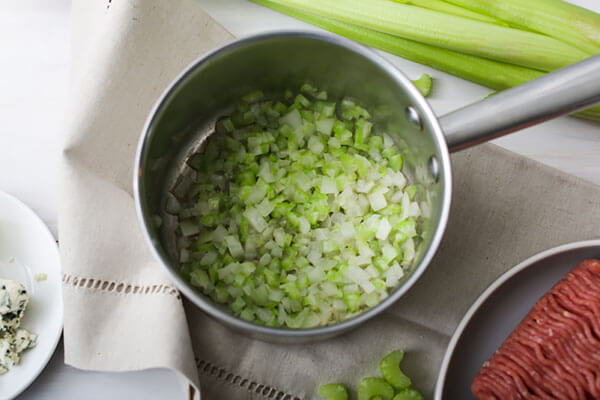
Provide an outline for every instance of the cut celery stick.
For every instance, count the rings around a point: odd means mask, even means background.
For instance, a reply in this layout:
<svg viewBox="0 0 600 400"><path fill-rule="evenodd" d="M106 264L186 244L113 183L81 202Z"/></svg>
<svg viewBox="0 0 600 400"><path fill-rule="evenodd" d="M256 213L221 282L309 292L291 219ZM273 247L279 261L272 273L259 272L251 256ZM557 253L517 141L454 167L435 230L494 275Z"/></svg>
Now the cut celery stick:
<svg viewBox="0 0 600 400"><path fill-rule="evenodd" d="M348 395L347 390L345 386L341 384L330 383L323 385L319 388L318 394L322 397L327 400L348 400Z"/></svg>
<svg viewBox="0 0 600 400"><path fill-rule="evenodd" d="M394 395L394 389L389 383L384 380L380 378L371 377L367 377L362 379L359 385L358 392L358 400L370 400L376 396L380 396L388 400L392 399Z"/></svg>
<svg viewBox="0 0 600 400"><path fill-rule="evenodd" d="M412 81L413 83L421 93L422 95L426 97L430 94L431 90L432 82L431 77L427 74L423 74L417 79Z"/></svg>
<svg viewBox="0 0 600 400"><path fill-rule="evenodd" d="M409 5L382 0L363 0L359 2L352 0L272 0L277 3L297 8L326 17L335 18L348 23L358 24L364 27L452 50L545 71L551 71L587 58L588 54L559 40L531 32L496 25Z"/></svg>
<svg viewBox="0 0 600 400"><path fill-rule="evenodd" d="M424 400L424 397L416 390L412 388L408 388L403 390L396 394L396 396L392 399L395 400Z"/></svg>
<svg viewBox="0 0 600 400"><path fill-rule="evenodd" d="M445 0L451 3L471 10L475 12L492 16L506 21L514 25L537 31L572 45L592 55L600 53L600 15L584 8L559 0Z"/></svg>
<svg viewBox="0 0 600 400"><path fill-rule="evenodd" d="M380 369L385 380L391 384L394 388L399 389L408 388L411 384L411 380L400 369L400 363L403 359L404 353L402 350L397 350L387 355L380 363Z"/></svg>

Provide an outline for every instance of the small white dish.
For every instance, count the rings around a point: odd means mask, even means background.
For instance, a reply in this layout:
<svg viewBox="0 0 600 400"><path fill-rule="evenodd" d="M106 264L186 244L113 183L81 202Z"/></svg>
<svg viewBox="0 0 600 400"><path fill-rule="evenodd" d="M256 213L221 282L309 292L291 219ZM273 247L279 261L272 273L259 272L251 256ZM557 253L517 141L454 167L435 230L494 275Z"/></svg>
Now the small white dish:
<svg viewBox="0 0 600 400"><path fill-rule="evenodd" d="M452 336L443 359L435 390L435 400L475 399L470 389L472 381L485 361L496 351L538 300L546 293L568 272L582 261L589 258L600 258L600 239L571 243L552 248L535 255L515 266L503 274L483 292L466 313Z"/></svg>
<svg viewBox="0 0 600 400"><path fill-rule="evenodd" d="M20 364L12 368L5 374L0 376L0 400L15 398L33 382L44 368L54 353L62 332L63 322L63 310L60 259L56 241L42 220L27 206L12 196L0 191L0 278L13 280L23 284L29 292L30 301L22 321L21 326L38 335L37 345L23 353ZM38 281L34 278L38 274L46 274L46 279Z"/></svg>

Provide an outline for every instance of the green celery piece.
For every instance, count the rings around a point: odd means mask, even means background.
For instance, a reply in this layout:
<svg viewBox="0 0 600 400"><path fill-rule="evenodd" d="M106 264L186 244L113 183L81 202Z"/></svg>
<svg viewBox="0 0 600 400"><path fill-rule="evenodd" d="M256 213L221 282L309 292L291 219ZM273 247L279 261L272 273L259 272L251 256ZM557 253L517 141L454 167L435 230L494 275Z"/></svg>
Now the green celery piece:
<svg viewBox="0 0 600 400"><path fill-rule="evenodd" d="M382 0L363 0L359 2L352 0L272 0L277 3L301 9L321 16L333 18L364 27L447 49L545 71L551 71L569 65L586 58L590 55L557 39L536 33L505 27L409 5Z"/></svg>
<svg viewBox="0 0 600 400"><path fill-rule="evenodd" d="M509 26L504 22L491 16L475 12L465 8L440 0L392 0L400 3L411 4L419 7L467 18L504 26Z"/></svg>
<svg viewBox="0 0 600 400"><path fill-rule="evenodd" d="M392 400L424 400L424 397L416 390L412 388L408 388L401 391L397 394L396 395Z"/></svg>
<svg viewBox="0 0 600 400"><path fill-rule="evenodd" d="M544 72L461 53L405 39L329 18L323 17L267 0L250 0L256 3L301 20L331 32L360 42L365 45L379 49L414 62L422 64L458 77L498 91L510 88L542 76ZM600 120L600 105L572 114L582 118Z"/></svg>
<svg viewBox="0 0 600 400"><path fill-rule="evenodd" d="M401 389L408 388L411 384L411 380L400 369L399 365L403 358L404 354L403 350L397 350L387 355L380 363L380 369L385 380L391 384L396 389Z"/></svg>
<svg viewBox="0 0 600 400"><path fill-rule="evenodd" d="M432 80L430 76L427 74L423 74L417 79L412 81L413 83L421 93L423 96L427 97L430 93L432 84Z"/></svg>
<svg viewBox="0 0 600 400"><path fill-rule="evenodd" d="M559 0L445 0L451 3L466 8L475 12L492 16L501 19L514 25L542 33L567 43L584 51L591 55L600 53L600 15L590 10Z"/></svg>
<svg viewBox="0 0 600 400"><path fill-rule="evenodd" d="M318 395L327 400L348 400L348 394L347 390L345 386L341 384L330 383L323 385L319 388Z"/></svg>
<svg viewBox="0 0 600 400"><path fill-rule="evenodd" d="M264 96L263 92L260 90L255 90L255 91L248 93L244 96L242 98L243 101L250 103L255 102L261 100Z"/></svg>
<svg viewBox="0 0 600 400"><path fill-rule="evenodd" d="M394 389L389 383L384 380L380 378L371 377L367 377L362 379L359 385L358 392L358 400L370 400L376 396L380 396L388 400L392 399L394 395Z"/></svg>

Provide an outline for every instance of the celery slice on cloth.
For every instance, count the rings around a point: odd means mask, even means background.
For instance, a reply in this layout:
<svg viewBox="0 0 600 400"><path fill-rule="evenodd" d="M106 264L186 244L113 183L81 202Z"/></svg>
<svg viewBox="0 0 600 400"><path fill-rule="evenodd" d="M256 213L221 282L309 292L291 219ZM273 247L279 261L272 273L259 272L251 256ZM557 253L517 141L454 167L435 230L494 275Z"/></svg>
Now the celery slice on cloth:
<svg viewBox="0 0 600 400"><path fill-rule="evenodd" d="M420 392L413 388L409 388L403 390L396 394L392 400L424 400L424 398L421 394Z"/></svg>
<svg viewBox="0 0 600 400"><path fill-rule="evenodd" d="M384 380L380 378L372 377L363 378L360 383L358 389L358 400L369 400L375 397L375 396L379 396L387 400L391 400L394 395L394 389L389 383Z"/></svg>
<svg viewBox="0 0 600 400"><path fill-rule="evenodd" d="M341 384L329 383L331 384L326 384L321 386L318 392L319 396L327 400L348 400L348 394L347 390L345 386Z"/></svg>
<svg viewBox="0 0 600 400"><path fill-rule="evenodd" d="M396 350L385 357L380 363L380 369L385 380L391 384L396 389L404 389L410 387L412 383L410 378L405 375L401 370L399 365L403 358L404 354L403 350Z"/></svg>

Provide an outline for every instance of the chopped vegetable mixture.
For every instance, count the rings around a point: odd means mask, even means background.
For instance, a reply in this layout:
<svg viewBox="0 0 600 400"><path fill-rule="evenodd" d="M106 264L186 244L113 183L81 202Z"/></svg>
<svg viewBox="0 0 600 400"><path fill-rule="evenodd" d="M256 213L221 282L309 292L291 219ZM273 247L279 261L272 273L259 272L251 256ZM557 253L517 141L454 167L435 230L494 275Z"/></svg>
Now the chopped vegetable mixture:
<svg viewBox="0 0 600 400"><path fill-rule="evenodd" d="M260 90L247 94L231 115L221 120L201 151L187 162L198 173L191 184L178 183L186 190L175 187L173 193L182 192L178 200L167 203L167 211L179 216L178 247L183 276L216 302L228 305L233 313L248 321L275 327L306 328L331 324L347 319L377 304L395 288L412 265L419 238L418 226L421 210L415 199L416 187L408 184L402 171L403 159L391 137L375 128L369 111L350 99L330 100L325 92L305 83L297 95L288 90L280 100L266 98Z"/></svg>

